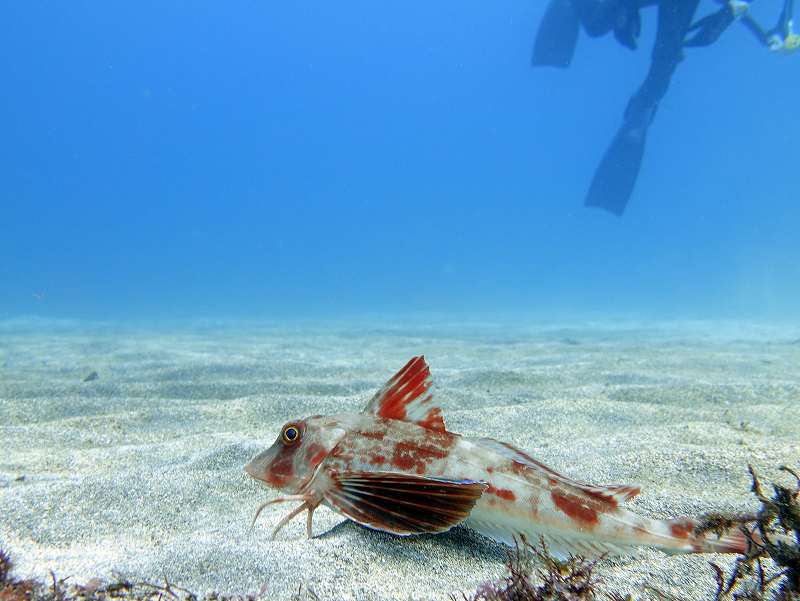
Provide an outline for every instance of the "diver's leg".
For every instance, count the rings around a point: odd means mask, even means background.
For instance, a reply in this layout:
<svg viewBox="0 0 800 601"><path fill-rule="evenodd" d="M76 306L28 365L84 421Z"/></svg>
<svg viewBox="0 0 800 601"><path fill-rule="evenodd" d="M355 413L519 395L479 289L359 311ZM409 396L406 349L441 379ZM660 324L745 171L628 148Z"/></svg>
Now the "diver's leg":
<svg viewBox="0 0 800 601"><path fill-rule="evenodd" d="M765 47L769 47L770 35L758 22L749 15L745 15L741 20L744 27L750 31L761 45Z"/></svg>
<svg viewBox="0 0 800 601"><path fill-rule="evenodd" d="M778 26L783 28L784 35L789 28L793 18L794 0L784 0L784 3L780 17Z"/></svg>
<svg viewBox="0 0 800 601"><path fill-rule="evenodd" d="M659 102L667 91L672 75L682 59L683 38L694 16L700 0L664 0L659 4L657 32L649 70L644 82L630 100L626 109L622 125L604 156L594 176L585 204L603 208L620 216L624 211L639 173L645 146L647 132Z"/></svg>
<svg viewBox="0 0 800 601"><path fill-rule="evenodd" d="M672 75L683 58L682 45L685 34L692 21L700 0L685 0L675 1L665 0L659 5L657 33L648 74L645 80L631 100L626 111L626 119L633 110L654 110L667 91Z"/></svg>

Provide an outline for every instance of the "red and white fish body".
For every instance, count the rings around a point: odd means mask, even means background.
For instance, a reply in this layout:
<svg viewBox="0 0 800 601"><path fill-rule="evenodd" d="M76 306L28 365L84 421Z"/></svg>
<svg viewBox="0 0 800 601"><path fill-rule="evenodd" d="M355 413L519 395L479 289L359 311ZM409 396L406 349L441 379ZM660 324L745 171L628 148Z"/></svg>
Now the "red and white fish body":
<svg viewBox="0 0 800 601"><path fill-rule="evenodd" d="M430 371L423 357L415 357L375 395L362 413L311 417L287 423L273 446L252 459L244 469L250 476L291 494L262 504L255 516L270 503L301 500L302 504L279 522L272 535L300 512L308 510L307 532L311 538L313 509L322 504L367 527L402 535L443 532L460 523L492 539L511 545L522 535L535 542L542 535L554 555L563 556L570 552L590 556L622 553L636 546L653 546L669 552L744 552L748 543L738 531L721 537L694 534L695 524L691 519L657 520L635 514L621 505L639 493L638 486L594 486L577 482L545 466L513 446L488 438L468 438L447 431L439 407L434 405L430 392Z"/></svg>

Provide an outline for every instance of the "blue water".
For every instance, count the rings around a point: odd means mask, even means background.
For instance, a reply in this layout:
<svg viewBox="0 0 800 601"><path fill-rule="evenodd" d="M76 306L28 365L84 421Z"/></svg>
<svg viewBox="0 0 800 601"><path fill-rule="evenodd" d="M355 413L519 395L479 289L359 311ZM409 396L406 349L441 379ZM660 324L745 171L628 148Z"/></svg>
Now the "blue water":
<svg viewBox="0 0 800 601"><path fill-rule="evenodd" d="M0 115L3 125L0 141L0 316L34 315L99 319L196 317L349 316L370 313L431 312L462 315L527 313L541 316L578 314L657 317L796 317L800 312L800 198L798 194L800 55L776 56L759 47L744 29L735 25L714 47L689 50L651 129L645 162L628 211L622 219L581 205L595 167L619 124L623 108L647 69L655 25L654 10L645 10L642 46L634 54L609 37L595 41L583 36L570 70L532 69L528 60L544 2L314 0L295 2L190 2L5 2L0 9ZM763 0L756 13L771 22L779 8L777 0Z"/></svg>

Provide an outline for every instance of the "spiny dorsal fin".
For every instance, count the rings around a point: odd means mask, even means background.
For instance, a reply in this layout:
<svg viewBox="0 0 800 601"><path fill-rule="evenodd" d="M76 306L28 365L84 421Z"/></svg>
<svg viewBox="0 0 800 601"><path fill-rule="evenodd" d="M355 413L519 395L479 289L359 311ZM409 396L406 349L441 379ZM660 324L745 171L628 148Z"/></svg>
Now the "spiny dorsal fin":
<svg viewBox="0 0 800 601"><path fill-rule="evenodd" d="M416 423L431 430L442 431L446 430L440 407L433 404L432 395L429 391L431 385L430 370L423 356L413 358L399 371L377 392L364 409L364 413L373 413L381 418L402 420Z"/></svg>

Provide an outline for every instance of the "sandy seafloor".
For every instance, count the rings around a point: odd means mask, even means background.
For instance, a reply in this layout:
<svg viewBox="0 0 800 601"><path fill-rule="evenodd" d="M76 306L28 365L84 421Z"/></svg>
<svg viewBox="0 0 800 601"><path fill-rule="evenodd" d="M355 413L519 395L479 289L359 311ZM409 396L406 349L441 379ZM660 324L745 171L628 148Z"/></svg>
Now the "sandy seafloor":
<svg viewBox="0 0 800 601"><path fill-rule="evenodd" d="M466 435L489 436L512 442L562 472L590 483L639 483L644 490L631 506L643 514L660 517L695 515L712 510L748 510L757 507L749 492L748 461L768 480L777 478L779 464L800 465L800 328L727 322L469 324L441 326L395 323L304 325L208 323L156 328L15 319L0 322L0 545L13 553L20 576L46 577L50 569L74 583L116 574L133 579L163 579L200 592L262 593L268 599L288 599L304 583L322 599L442 599L504 574L504 549L461 527L443 535L405 539L365 530L322 508L315 516L316 539L305 540L303 519L297 519L271 543L269 529L291 506L267 509L253 532L247 532L255 508L272 493L242 474L244 462L273 441L282 423L295 416L359 410L376 389L414 354L426 354L449 429ZM671 556L647 549L605 562L598 569L603 588L650 598L644 583L688 599L710 599L714 587L708 560L729 564L733 555ZM93 370L99 379L81 382Z"/></svg>

